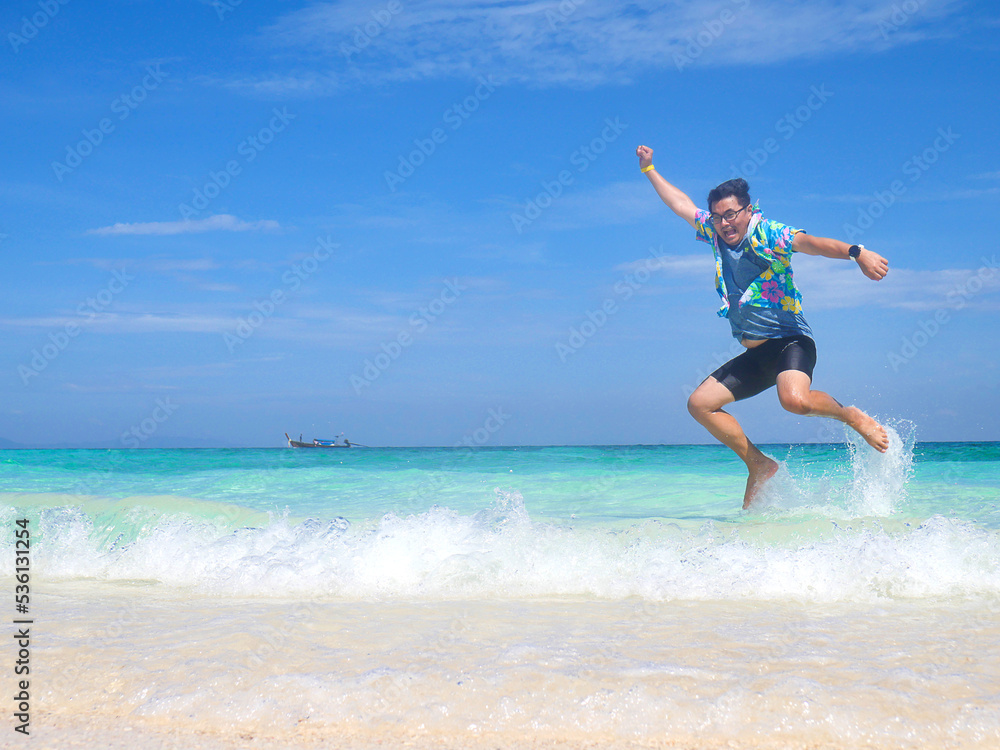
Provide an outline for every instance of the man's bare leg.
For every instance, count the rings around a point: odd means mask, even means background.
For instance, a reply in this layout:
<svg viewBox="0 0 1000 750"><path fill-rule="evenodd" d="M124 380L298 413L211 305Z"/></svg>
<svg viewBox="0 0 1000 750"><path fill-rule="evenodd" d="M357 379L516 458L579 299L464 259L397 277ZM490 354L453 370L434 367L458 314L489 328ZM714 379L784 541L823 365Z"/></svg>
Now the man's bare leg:
<svg viewBox="0 0 1000 750"><path fill-rule="evenodd" d="M734 401L733 394L715 378L710 376L689 396L688 407L690 414L711 433L715 438L735 452L747 464L748 476L744 498L743 509L748 508L753 501L763 484L778 471L778 463L763 454L746 436L736 419L721 408Z"/></svg>
<svg viewBox="0 0 1000 750"><path fill-rule="evenodd" d="M845 407L825 392L811 390L811 378L803 372L789 370L778 374L777 387L779 400L785 409L796 414L827 417L839 420L854 429L875 449L884 453L888 449L889 439L885 428L870 416L854 406Z"/></svg>

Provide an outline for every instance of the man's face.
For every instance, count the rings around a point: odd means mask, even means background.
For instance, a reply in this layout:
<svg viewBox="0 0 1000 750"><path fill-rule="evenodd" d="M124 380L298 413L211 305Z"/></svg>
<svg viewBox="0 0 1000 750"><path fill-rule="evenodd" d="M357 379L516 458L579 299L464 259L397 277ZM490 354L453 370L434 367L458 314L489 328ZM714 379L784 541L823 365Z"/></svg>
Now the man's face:
<svg viewBox="0 0 1000 750"><path fill-rule="evenodd" d="M752 211L749 206L741 206L737 197L731 196L715 202L711 208L713 224L723 241L732 246L738 243L746 233L752 215Z"/></svg>

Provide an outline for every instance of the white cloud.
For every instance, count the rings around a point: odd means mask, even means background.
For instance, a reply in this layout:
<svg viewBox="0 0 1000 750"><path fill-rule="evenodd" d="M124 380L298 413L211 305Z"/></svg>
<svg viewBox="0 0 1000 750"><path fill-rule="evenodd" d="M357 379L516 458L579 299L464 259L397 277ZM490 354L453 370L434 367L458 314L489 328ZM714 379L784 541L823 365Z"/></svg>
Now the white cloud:
<svg viewBox="0 0 1000 750"><path fill-rule="evenodd" d="M695 255L683 255L651 257L626 263L615 267L615 270L631 273L642 270L652 271L657 270L671 276L686 276L691 275L702 276L710 281L714 276L714 259L711 251L706 244L706 252Z"/></svg>
<svg viewBox="0 0 1000 750"><path fill-rule="evenodd" d="M861 274L856 264L819 257L796 254L793 265L797 287L802 291L805 309L832 309L869 306L917 311L923 311L960 306L975 309L988 309L997 302L988 297L1000 291L1000 262L986 257L978 269L952 269L916 270L890 267L889 274L881 281L875 282Z"/></svg>
<svg viewBox="0 0 1000 750"><path fill-rule="evenodd" d="M319 94L339 91L347 81L388 82L490 74L501 82L583 86L629 82L634 75L657 70L684 71L688 66L766 64L850 52L869 53L953 34L962 0L922 0L919 11L900 19L883 0L826 0L797 4L782 0L709 0L695 3L666 0L635 0L627 4L556 0L516 3L505 0L410 0L394 15L365 0L316 3L291 12L263 31L264 43L290 51L294 68L225 84L279 94Z"/></svg>
<svg viewBox="0 0 1000 750"><path fill-rule="evenodd" d="M992 258L983 258L981 266L975 269L950 269L918 270L890 267L890 272L883 281L876 282L863 276L856 264L817 256L795 254L793 264L796 285L803 293L805 311L869 307L923 311L945 308L995 309L1000 303L995 297L1000 291L1000 261L995 254ZM707 287L714 285L714 258L707 244L704 253L687 255L665 255L658 258L646 258L619 265L614 270L634 273L642 269L661 272L670 277L696 277Z"/></svg>
<svg viewBox="0 0 1000 750"><path fill-rule="evenodd" d="M130 223L117 223L111 226L88 230L86 234L106 235L170 235L199 233L213 231L276 231L280 229L278 221L268 220L249 222L240 220L234 216L226 214L220 214L197 220L186 220L162 222Z"/></svg>
<svg viewBox="0 0 1000 750"><path fill-rule="evenodd" d="M996 187L988 188L956 188L916 194L900 194L895 197L894 202L903 203L921 203L949 201L967 201L989 196L1000 194L1000 188ZM876 194L849 194L825 195L814 193L803 195L803 199L827 202L866 205L881 202Z"/></svg>

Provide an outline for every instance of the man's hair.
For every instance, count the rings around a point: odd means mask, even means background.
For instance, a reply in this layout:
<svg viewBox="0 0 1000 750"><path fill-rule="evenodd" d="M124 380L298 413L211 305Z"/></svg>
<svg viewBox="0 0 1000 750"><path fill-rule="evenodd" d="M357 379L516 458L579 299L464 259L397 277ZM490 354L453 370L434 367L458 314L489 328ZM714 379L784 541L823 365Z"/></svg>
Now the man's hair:
<svg viewBox="0 0 1000 750"><path fill-rule="evenodd" d="M748 184L744 178L735 178L722 183L708 193L708 208L711 211L714 204L729 197L734 196L738 199L741 208L746 206L751 203Z"/></svg>

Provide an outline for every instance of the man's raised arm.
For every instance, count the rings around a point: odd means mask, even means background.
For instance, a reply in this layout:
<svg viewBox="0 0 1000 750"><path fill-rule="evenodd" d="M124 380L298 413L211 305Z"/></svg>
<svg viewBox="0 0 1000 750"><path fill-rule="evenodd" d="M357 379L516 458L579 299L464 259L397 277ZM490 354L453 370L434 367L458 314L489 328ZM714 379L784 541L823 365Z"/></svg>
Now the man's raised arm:
<svg viewBox="0 0 1000 750"><path fill-rule="evenodd" d="M794 235L792 247L794 251L836 259L855 259L864 275L870 279L878 281L885 277L889 271L888 261L882 256L859 245L851 245L839 240L809 235L803 231ZM850 252L852 248L856 248L854 255Z"/></svg>
<svg viewBox="0 0 1000 750"><path fill-rule="evenodd" d="M644 172L663 202L676 214L689 223L692 227L696 227L695 218L697 208L694 202L682 191L665 180L652 166L652 160L653 150L645 146L640 145L637 149L636 153L640 161L640 167Z"/></svg>

